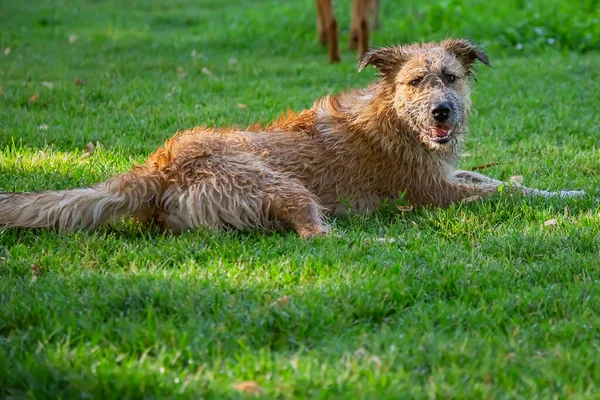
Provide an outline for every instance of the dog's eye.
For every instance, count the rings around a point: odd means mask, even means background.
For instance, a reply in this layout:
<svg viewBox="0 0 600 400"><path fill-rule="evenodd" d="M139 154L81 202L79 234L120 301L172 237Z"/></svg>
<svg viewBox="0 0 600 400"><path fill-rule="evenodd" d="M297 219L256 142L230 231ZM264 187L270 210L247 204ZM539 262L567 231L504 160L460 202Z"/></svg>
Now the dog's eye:
<svg viewBox="0 0 600 400"><path fill-rule="evenodd" d="M455 81L456 77L455 75L450 74L446 74L446 78L447 82L449 82L450 83Z"/></svg>
<svg viewBox="0 0 600 400"><path fill-rule="evenodd" d="M409 82L410 85L415 87L420 85L418 84L420 84L422 79L420 78L416 78Z"/></svg>

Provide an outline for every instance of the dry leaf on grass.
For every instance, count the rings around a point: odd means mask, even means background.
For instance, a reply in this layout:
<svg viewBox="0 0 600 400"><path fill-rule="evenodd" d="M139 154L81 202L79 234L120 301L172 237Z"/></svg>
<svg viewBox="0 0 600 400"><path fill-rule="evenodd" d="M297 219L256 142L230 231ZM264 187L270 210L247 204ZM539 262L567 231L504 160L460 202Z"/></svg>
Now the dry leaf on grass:
<svg viewBox="0 0 600 400"><path fill-rule="evenodd" d="M290 297L288 296L284 296L282 297L277 299L275 302L271 303L271 306L277 306L275 305L283 306L289 304L290 300Z"/></svg>
<svg viewBox="0 0 600 400"><path fill-rule="evenodd" d="M203 67L201 71L203 73L211 77L215 76L214 75L213 72L208 69L209 68Z"/></svg>
<svg viewBox="0 0 600 400"><path fill-rule="evenodd" d="M50 89L53 89L54 88L54 84L52 82L45 81L41 83L43 84L42 85Z"/></svg>
<svg viewBox="0 0 600 400"><path fill-rule="evenodd" d="M375 366L375 367L379 369L382 365L382 362L379 357L375 356L371 356L370 358L369 356L369 362L373 363Z"/></svg>
<svg viewBox="0 0 600 400"><path fill-rule="evenodd" d="M291 367L296 371L298 368L299 359L298 354L295 354L295 355L291 357L290 362Z"/></svg>
<svg viewBox="0 0 600 400"><path fill-rule="evenodd" d="M367 355L367 351L362 347L360 347L354 351L354 357L361 358L366 356Z"/></svg>
<svg viewBox="0 0 600 400"><path fill-rule="evenodd" d="M551 219L549 220L548 220L544 222L544 226L548 227L549 226L557 225L558 223L556 219Z"/></svg>
<svg viewBox="0 0 600 400"><path fill-rule="evenodd" d="M233 385L234 389L245 394L256 395L257 395L261 394L263 390L260 386L259 384L254 381L245 381Z"/></svg>
<svg viewBox="0 0 600 400"><path fill-rule="evenodd" d="M77 78L76 78L74 82L76 86L83 86L85 85L85 81L81 80L83 79Z"/></svg>
<svg viewBox="0 0 600 400"><path fill-rule="evenodd" d="M384 243L388 244L397 242L396 238L390 237L379 237L377 238L366 238L363 240L367 243L371 243L376 242Z"/></svg>
<svg viewBox="0 0 600 400"><path fill-rule="evenodd" d="M499 161L486 164L477 166L471 168L472 171L475 171L484 169L495 166L500 165Z"/></svg>
<svg viewBox="0 0 600 400"><path fill-rule="evenodd" d="M0 87L0 94L3 94L3 90L1 84Z"/></svg>
<svg viewBox="0 0 600 400"><path fill-rule="evenodd" d="M179 78L183 78L187 77L188 74L187 73L183 68L184 67L178 67L177 72L177 74Z"/></svg>
<svg viewBox="0 0 600 400"><path fill-rule="evenodd" d="M36 282L40 273L40 269L39 265L35 264L32 264L31 267L31 271L32 275L31 282L32 284Z"/></svg>
<svg viewBox="0 0 600 400"><path fill-rule="evenodd" d="M82 156L84 158L90 157L94 154L96 150L102 147L102 145L98 140L95 144L95 146L91 141L87 143L85 152L84 153Z"/></svg>
<svg viewBox="0 0 600 400"><path fill-rule="evenodd" d="M92 142L88 142L88 144L86 146L86 152L87 156L89 156L93 155L94 151L95 151L95 147L93 143Z"/></svg>
<svg viewBox="0 0 600 400"><path fill-rule="evenodd" d="M525 178L521 175L514 175L516 176L511 176L509 179L510 182L515 183L522 183L524 179Z"/></svg>
<svg viewBox="0 0 600 400"><path fill-rule="evenodd" d="M398 210L402 211L403 212L408 212L413 211L413 206L411 205L407 205L405 206L397 206Z"/></svg>
<svg viewBox="0 0 600 400"><path fill-rule="evenodd" d="M512 335L512 337L515 337L519 331L520 329L520 325L519 325L513 330Z"/></svg>
<svg viewBox="0 0 600 400"><path fill-rule="evenodd" d="M40 96L39 97L39 93L36 93L28 98L28 103L30 104L34 103L38 101Z"/></svg>
<svg viewBox="0 0 600 400"><path fill-rule="evenodd" d="M237 104L238 108L243 109L247 109L248 106L247 105L242 103L239 103Z"/></svg>

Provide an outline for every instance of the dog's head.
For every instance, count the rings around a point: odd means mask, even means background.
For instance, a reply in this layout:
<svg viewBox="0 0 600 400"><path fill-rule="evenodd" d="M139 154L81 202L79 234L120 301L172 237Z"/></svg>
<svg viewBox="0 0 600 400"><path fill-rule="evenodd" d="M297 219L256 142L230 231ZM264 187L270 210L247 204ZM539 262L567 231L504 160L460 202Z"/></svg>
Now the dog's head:
<svg viewBox="0 0 600 400"><path fill-rule="evenodd" d="M399 120L411 130L428 149L440 151L452 151L467 129L467 121L471 105L469 85L473 72L473 66L477 60L490 67L487 54L466 39L448 39L439 43L429 43L372 49L363 56L358 66L359 72L370 64L378 69L381 77L380 84L389 96Z"/></svg>

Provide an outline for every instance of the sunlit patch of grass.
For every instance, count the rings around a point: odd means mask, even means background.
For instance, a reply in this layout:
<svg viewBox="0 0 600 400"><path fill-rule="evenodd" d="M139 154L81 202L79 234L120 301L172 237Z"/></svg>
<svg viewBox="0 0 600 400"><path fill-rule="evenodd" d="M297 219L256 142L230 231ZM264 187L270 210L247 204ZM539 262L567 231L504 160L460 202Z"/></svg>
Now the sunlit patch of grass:
<svg viewBox="0 0 600 400"><path fill-rule="evenodd" d="M472 90L476 109L460 166L465 169L497 162L482 172L503 180L521 174L527 187L585 189L589 196L569 200L525 198L501 193L488 201L400 212L393 204L370 216L352 215L332 220L334 236L305 243L294 234L199 230L172 237L130 221L116 222L92 232L58 233L47 229L25 230L0 228L0 396L16 398L240 397L239 387L258 388L264 396L281 398L514 397L595 397L600 368L597 332L600 327L600 244L598 91L600 58L594 2L502 2L455 1L411 2L382 1L382 29L374 34L375 45L442 38L451 33L487 43L495 69L481 68ZM140 162L175 131L198 125L243 125L271 119L287 108L302 109L330 91L362 86L374 78L373 72L356 73L354 53L344 52L342 64L328 65L326 51L316 43L314 3L310 1L282 2L154 1L132 2L5 3L0 19L0 190L21 191L91 186ZM337 2L343 42L347 34L349 2ZM556 49L588 51L584 54L552 51ZM93 155L85 146L94 143Z"/></svg>

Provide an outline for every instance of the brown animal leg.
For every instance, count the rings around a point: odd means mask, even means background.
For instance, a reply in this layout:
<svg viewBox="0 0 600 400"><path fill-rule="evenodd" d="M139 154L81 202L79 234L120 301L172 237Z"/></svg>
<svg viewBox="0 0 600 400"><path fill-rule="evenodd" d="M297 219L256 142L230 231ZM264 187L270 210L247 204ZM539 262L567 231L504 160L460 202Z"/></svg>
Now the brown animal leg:
<svg viewBox="0 0 600 400"><path fill-rule="evenodd" d="M360 28L358 46L358 58L361 59L364 54L368 51L369 47L369 27L368 18L364 15L360 24Z"/></svg>
<svg viewBox="0 0 600 400"><path fill-rule="evenodd" d="M358 47L359 39L361 28L360 29L361 21L364 11L364 0L352 0L351 18L349 39L348 46L350 50L356 50Z"/></svg>
<svg viewBox="0 0 600 400"><path fill-rule="evenodd" d="M358 50L358 55L360 59L368 50L369 46L370 27L369 22L370 15L372 10L376 5L372 0L352 0L352 9L351 26L349 40L349 48L352 50Z"/></svg>
<svg viewBox="0 0 600 400"><path fill-rule="evenodd" d="M339 51L338 38L338 29L337 22L334 15L332 3L332 0L317 0L318 21L317 19L319 40L322 43L326 42L328 46L329 56L330 63L339 62L341 59ZM322 34L323 30L326 34Z"/></svg>
<svg viewBox="0 0 600 400"><path fill-rule="evenodd" d="M379 0L372 0L371 3L371 9L372 21L373 19L372 25L373 29L377 29L376 30L380 28L380 22L379 13L380 15L379 8Z"/></svg>
<svg viewBox="0 0 600 400"><path fill-rule="evenodd" d="M337 22L335 19L331 19L328 31L328 39L329 59L331 63L339 62L341 59L339 51L338 36L338 31Z"/></svg>
<svg viewBox="0 0 600 400"><path fill-rule="evenodd" d="M291 225L302 238L307 239L317 236L324 236L330 231L323 220L321 208L312 195L308 191L303 195L299 189L300 185L283 185L278 188L278 192L271 206L273 214L278 221Z"/></svg>
<svg viewBox="0 0 600 400"><path fill-rule="evenodd" d="M317 0L316 2L317 6L317 35L319 43L323 45L327 44L326 22L324 19L324 14L321 5L321 1Z"/></svg>

